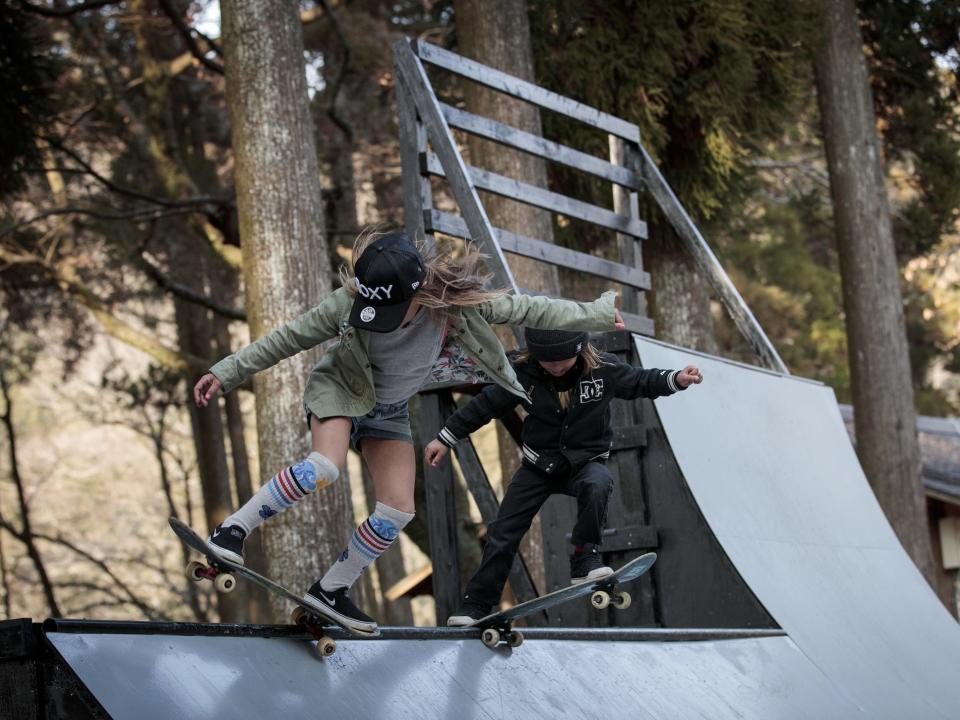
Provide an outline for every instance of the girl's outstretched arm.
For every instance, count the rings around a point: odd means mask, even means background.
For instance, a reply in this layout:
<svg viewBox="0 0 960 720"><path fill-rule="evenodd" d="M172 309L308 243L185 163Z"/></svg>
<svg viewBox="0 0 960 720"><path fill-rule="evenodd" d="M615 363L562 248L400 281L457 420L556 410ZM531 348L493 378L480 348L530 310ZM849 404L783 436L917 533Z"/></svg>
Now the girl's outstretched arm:
<svg viewBox="0 0 960 720"><path fill-rule="evenodd" d="M218 362L198 382L194 389L195 401L202 407L213 397L217 389L207 376L212 375L224 395L243 383L254 374L273 366L281 360L313 347L337 336L339 331L338 321L345 308L352 302L341 287L317 305L290 322L264 335L250 344Z"/></svg>
<svg viewBox="0 0 960 720"><path fill-rule="evenodd" d="M623 320L615 306L616 292L608 291L595 301L583 302L519 294L506 295L479 305L478 310L487 322L494 324L524 325L536 328L551 329L609 331L623 328Z"/></svg>

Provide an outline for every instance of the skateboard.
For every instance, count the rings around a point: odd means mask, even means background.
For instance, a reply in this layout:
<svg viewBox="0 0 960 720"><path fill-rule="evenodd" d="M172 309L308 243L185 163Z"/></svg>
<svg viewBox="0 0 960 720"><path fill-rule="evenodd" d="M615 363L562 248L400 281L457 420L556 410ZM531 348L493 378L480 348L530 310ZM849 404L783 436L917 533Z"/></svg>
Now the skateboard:
<svg viewBox="0 0 960 720"><path fill-rule="evenodd" d="M171 517L169 523L173 531L183 543L206 558L206 563L194 560L186 566L187 578L194 582L211 581L219 592L231 592L236 586L236 576L240 576L292 602L296 605L290 616L291 623L303 627L317 642L318 653L325 658L336 652L336 641L326 633L330 627L339 627L355 637L372 637L380 633L365 633L344 625L312 608L304 605L303 598L250 569L215 555L208 543L179 519Z"/></svg>
<svg viewBox="0 0 960 720"><path fill-rule="evenodd" d="M579 597L591 595L590 604L599 611L611 605L620 610L630 607L631 599L629 593L615 590L617 585L637 579L651 568L657 559L657 554L651 552L634 559L624 565L612 574L602 578L564 587L548 594L519 604L508 609L488 615L467 626L481 629L481 640L488 648L496 647L502 640L512 647L519 647L523 641L523 633L512 628L513 621L531 614L554 607Z"/></svg>

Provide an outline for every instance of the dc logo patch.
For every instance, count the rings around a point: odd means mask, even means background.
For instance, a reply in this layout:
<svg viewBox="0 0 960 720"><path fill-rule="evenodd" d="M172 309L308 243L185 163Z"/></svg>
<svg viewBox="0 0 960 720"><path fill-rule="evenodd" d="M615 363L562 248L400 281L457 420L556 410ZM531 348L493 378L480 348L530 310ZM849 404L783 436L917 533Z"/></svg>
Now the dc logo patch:
<svg viewBox="0 0 960 720"><path fill-rule="evenodd" d="M365 322L369 322L373 320L376 314L376 310L371 306L367 306L361 311L360 316L361 321Z"/></svg>
<svg viewBox="0 0 960 720"><path fill-rule="evenodd" d="M580 394L579 398L581 404L598 401L602 400L604 383L603 379L597 379L593 380L584 380L580 382Z"/></svg>
<svg viewBox="0 0 960 720"><path fill-rule="evenodd" d="M348 559L349 555L348 549L344 549L344 550L338 558L339 562L344 562Z"/></svg>
<svg viewBox="0 0 960 720"><path fill-rule="evenodd" d="M269 506L264 503L258 512L261 518L266 519L270 518L272 516L277 514L276 511Z"/></svg>

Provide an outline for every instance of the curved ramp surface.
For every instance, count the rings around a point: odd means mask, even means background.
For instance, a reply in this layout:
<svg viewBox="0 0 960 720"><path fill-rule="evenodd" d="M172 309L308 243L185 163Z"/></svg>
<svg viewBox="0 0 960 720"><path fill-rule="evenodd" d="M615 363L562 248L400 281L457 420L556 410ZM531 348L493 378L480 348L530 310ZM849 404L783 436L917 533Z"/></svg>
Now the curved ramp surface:
<svg viewBox="0 0 960 720"><path fill-rule="evenodd" d="M379 718L429 720L598 718L605 717L644 720L773 718L815 720L852 717L857 711L786 636L684 642L528 639L521 648L489 650L477 639L405 639L341 640L336 655L320 660L311 641L288 638L194 636L52 632L46 636L112 718L146 720L166 718L261 720L265 718Z"/></svg>
<svg viewBox="0 0 960 720"><path fill-rule="evenodd" d="M677 368L696 363L704 373L704 383L678 395L654 401L668 441L703 515L744 580L797 647L827 676L837 692L869 718L960 718L960 628L935 596L901 546L872 493L849 440L832 389L813 382L783 376L638 337L635 342L644 367Z"/></svg>

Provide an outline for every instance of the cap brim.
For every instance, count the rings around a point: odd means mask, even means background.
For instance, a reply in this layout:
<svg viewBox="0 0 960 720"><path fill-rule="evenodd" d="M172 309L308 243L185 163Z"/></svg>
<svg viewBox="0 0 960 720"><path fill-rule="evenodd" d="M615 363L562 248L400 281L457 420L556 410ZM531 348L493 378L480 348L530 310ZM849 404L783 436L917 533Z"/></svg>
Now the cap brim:
<svg viewBox="0 0 960 720"><path fill-rule="evenodd" d="M349 322L353 327L374 332L390 332L398 328L401 324L408 308L412 302L412 298L404 302L396 304L383 306L374 306L367 302L363 297L357 296L354 301L349 318Z"/></svg>

